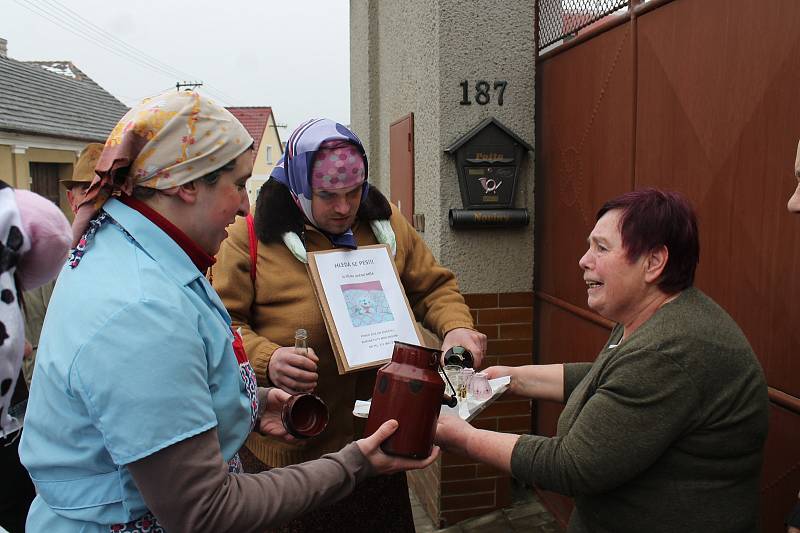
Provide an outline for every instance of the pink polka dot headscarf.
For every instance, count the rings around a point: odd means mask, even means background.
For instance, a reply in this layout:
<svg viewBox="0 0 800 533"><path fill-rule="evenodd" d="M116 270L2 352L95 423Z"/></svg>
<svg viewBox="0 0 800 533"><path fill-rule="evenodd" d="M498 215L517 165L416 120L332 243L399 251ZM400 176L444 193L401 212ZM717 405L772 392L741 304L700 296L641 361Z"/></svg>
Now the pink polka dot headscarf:
<svg viewBox="0 0 800 533"><path fill-rule="evenodd" d="M319 150L316 154L312 167L311 184L313 188L332 190L350 188L362 183L365 178L365 167L363 158L359 149L352 143L341 140L330 140L322 143Z"/></svg>
<svg viewBox="0 0 800 533"><path fill-rule="evenodd" d="M320 184L322 189L334 189L347 188L359 183L362 185L361 202L366 198L369 188L368 179L368 162L361 142L355 133L344 126L329 119L311 119L297 127L289 137L285 151L271 172L270 177L287 187L295 203L311 224L319 229L313 215L312 202L313 188ZM356 242L351 228L341 234L335 235L322 231L336 247L357 248ZM318 174L315 178L316 169L315 164L319 158L320 164ZM320 152L324 154L324 159L319 157Z"/></svg>

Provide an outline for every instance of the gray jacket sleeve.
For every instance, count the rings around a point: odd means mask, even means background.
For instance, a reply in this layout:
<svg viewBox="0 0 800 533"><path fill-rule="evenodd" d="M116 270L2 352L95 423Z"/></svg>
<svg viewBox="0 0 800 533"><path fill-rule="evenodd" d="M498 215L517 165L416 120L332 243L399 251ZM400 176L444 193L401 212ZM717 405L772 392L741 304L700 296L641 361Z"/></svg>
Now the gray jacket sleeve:
<svg viewBox="0 0 800 533"><path fill-rule="evenodd" d="M148 507L165 529L171 532L262 532L318 507L333 503L349 494L359 482L373 474L373 469L356 444L352 443L339 452L326 455L316 460L256 474L230 474L221 454L216 429L212 429L168 447L127 466Z"/></svg>

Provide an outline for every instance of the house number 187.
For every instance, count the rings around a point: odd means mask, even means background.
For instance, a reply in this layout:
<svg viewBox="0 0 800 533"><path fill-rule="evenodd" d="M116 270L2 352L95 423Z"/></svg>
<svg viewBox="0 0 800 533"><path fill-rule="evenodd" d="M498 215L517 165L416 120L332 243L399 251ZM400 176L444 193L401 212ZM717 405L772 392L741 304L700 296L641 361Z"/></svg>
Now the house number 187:
<svg viewBox="0 0 800 533"><path fill-rule="evenodd" d="M491 99L490 92L491 87L497 95L497 104L503 106L503 96L507 85L507 81L501 80L495 80L491 86L488 81L482 80L477 80L474 86L474 99L477 104L484 105L489 104ZM469 92L469 81L465 80L459 83L462 89L462 99L459 105L472 105Z"/></svg>

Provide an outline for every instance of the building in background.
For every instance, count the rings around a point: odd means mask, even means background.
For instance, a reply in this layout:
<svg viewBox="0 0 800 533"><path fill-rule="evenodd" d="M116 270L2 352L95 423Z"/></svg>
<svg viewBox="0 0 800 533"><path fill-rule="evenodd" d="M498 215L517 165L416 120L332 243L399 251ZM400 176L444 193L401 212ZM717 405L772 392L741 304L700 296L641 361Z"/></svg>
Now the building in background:
<svg viewBox="0 0 800 533"><path fill-rule="evenodd" d="M535 17L534 2L506 2L499 0L475 3L452 0L392 2L376 0L350 0L351 124L368 149L370 182L381 190L415 226L439 262L456 273L460 288L473 313L477 329L489 336L486 365L520 365L532 362L534 237L532 224L513 227L454 229L449 222L450 209L464 209L455 157L445 151L486 119L494 118L528 146L534 144ZM440 460L424 470L409 472L409 484L437 526L451 525L468 518L511 505L512 484L510 476L445 452ZM482 428L523 433L531 431L531 403L521 398L505 398L488 407L474 422ZM534 154L526 151L516 162L516 189L512 209L534 213ZM500 150L490 147L482 156L485 169L497 164ZM514 180L504 180L503 193Z"/></svg>
<svg viewBox="0 0 800 533"><path fill-rule="evenodd" d="M456 0L389 2L378 0L350 0L351 121L370 157L370 182L382 190L418 228L437 259L456 273L479 330L489 337L486 365L551 364L592 360L614 325L589 309L578 263L599 207L610 198L637 188L654 187L683 192L698 210L702 256L694 283L727 310L745 332L765 371L770 401L770 426L760 488L762 531L784 531L783 519L796 502L800 480L800 358L800 309L795 300L800 291L800 232L795 218L785 210L786 198L797 183L792 173L800 122L797 87L800 76L800 2L785 1L766 11L762 0L562 0L460 2ZM462 203L457 172L498 162L493 146L471 161L455 158L449 149L475 126L492 117L537 150L520 162L514 207L529 209L532 224L518 228L454 229L448 222L448 212ZM436 524L447 525L509 505L512 496L507 475L446 452L432 467L409 473L409 483ZM554 435L561 405L504 397L484 411L473 424L486 429ZM564 525L573 507L570 498L538 489L539 497Z"/></svg>
<svg viewBox="0 0 800 533"><path fill-rule="evenodd" d="M29 189L54 201L71 218L71 214L63 188L59 188L59 180L72 175L74 162L88 142L103 142L127 109L125 105L101 87L69 61L51 61L21 62L8 57L6 39L0 39L0 178L21 189Z"/></svg>
<svg viewBox="0 0 800 533"><path fill-rule="evenodd" d="M254 147L256 156L252 177L247 181L247 191L251 204L253 204L263 183L267 180L271 171L283 153L283 145L280 138L273 112L271 107L226 107L245 127L255 141Z"/></svg>

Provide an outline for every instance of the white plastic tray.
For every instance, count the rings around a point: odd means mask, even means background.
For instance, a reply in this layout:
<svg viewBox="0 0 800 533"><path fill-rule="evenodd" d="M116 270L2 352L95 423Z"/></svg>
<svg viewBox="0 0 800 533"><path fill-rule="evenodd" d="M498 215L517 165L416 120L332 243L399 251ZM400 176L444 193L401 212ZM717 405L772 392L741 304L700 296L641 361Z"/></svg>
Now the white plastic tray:
<svg viewBox="0 0 800 533"><path fill-rule="evenodd" d="M492 403L507 390L510 382L510 376L506 376L488 380L494 394L488 400L478 401L470 399L460 402L454 409L443 405L440 412L440 416L459 416L466 421L470 421L475 418L478 414ZM371 400L356 400L353 411L353 415L360 418L368 418Z"/></svg>

